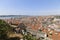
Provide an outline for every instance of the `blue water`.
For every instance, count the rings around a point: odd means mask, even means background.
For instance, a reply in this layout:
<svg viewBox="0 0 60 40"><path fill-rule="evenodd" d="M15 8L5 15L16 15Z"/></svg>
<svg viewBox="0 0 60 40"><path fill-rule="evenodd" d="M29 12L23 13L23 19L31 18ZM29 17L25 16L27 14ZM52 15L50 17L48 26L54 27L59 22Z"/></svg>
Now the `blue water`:
<svg viewBox="0 0 60 40"><path fill-rule="evenodd" d="M13 17L11 17L0 17L0 19L9 19Z"/></svg>
<svg viewBox="0 0 60 40"><path fill-rule="evenodd" d="M5 19L16 18L28 17L29 16L19 15L3 15L1 16L0 14L0 19Z"/></svg>

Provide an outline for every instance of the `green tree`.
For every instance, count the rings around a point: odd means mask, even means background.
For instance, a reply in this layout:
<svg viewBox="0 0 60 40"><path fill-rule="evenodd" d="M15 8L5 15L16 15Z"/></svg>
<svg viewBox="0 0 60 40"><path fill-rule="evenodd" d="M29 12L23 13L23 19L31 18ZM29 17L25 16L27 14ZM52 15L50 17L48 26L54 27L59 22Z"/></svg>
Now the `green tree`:
<svg viewBox="0 0 60 40"><path fill-rule="evenodd" d="M36 37L32 36L32 34L26 34L28 35L24 35L23 39L26 40L24 39L29 40L37 40Z"/></svg>
<svg viewBox="0 0 60 40"><path fill-rule="evenodd" d="M0 39L4 39L5 40L7 37L7 33L13 30L12 29L12 28L9 24L2 20L0 20Z"/></svg>

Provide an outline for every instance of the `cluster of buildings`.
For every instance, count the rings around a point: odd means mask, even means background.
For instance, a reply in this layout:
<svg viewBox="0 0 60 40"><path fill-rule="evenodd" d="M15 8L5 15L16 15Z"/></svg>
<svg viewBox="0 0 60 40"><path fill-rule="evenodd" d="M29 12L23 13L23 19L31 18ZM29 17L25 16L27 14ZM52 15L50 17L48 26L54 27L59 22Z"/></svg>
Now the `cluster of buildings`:
<svg viewBox="0 0 60 40"><path fill-rule="evenodd" d="M28 33L29 32L37 37L37 38L41 37L45 38L42 40L60 40L60 16L39 16L35 17L33 16L31 17L19 18L14 18L8 19L4 19L6 22L12 25L14 25L18 27L19 24L20 26L20 23L24 23L27 27L26 29ZM19 29L20 28L16 29L19 30Z"/></svg>

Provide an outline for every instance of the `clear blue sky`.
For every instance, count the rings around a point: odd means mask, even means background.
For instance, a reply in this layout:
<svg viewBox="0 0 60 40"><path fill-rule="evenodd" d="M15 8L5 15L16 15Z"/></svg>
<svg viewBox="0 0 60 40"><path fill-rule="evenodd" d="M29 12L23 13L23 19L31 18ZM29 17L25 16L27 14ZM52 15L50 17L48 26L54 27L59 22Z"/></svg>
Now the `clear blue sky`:
<svg viewBox="0 0 60 40"><path fill-rule="evenodd" d="M60 15L60 0L0 0L0 15L57 15L55 14Z"/></svg>

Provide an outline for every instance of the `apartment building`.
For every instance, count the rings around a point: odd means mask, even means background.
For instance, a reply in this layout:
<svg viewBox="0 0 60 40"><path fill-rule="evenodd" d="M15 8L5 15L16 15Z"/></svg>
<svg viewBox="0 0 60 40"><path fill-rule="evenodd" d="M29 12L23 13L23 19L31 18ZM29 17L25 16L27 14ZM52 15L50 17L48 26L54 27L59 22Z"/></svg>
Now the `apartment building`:
<svg viewBox="0 0 60 40"><path fill-rule="evenodd" d="M49 25L48 27L43 29L42 31L46 33L48 36L46 36L53 40L60 40L60 29L56 28L59 26L56 27L56 25Z"/></svg>

